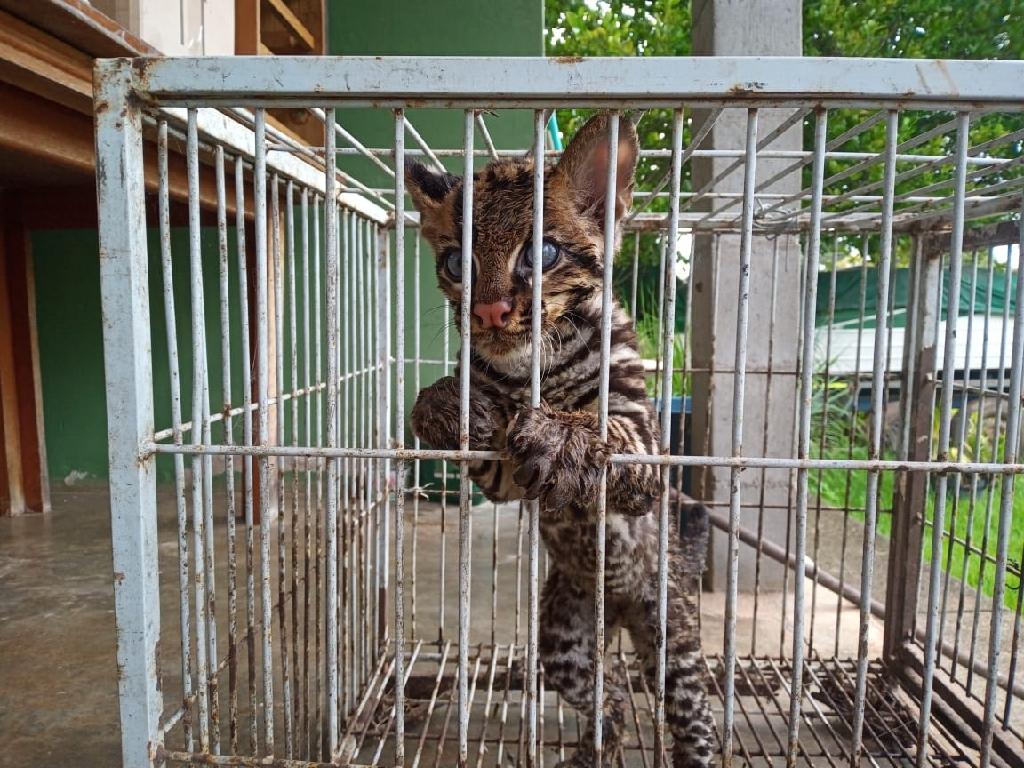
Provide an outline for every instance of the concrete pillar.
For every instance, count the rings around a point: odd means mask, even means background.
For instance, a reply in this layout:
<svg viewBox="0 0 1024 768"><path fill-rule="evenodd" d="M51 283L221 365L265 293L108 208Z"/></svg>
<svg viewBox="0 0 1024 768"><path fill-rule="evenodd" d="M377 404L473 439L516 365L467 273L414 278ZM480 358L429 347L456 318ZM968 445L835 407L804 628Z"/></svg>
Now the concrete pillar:
<svg viewBox="0 0 1024 768"><path fill-rule="evenodd" d="M745 456L792 456L794 448L794 416L796 401L801 252L798 239L789 235L774 240L755 234L753 240L749 302L749 339L745 396L743 450ZM716 246L713 236L699 236L694 239L693 344L694 388L693 440L696 451L711 455L731 455L733 388L740 239L738 235L721 235ZM800 55L802 46L801 0L693 0L693 52L697 55ZM742 526L755 531L763 508L764 538L785 547L791 480L789 471L747 471L742 474ZM704 147L739 149L744 148L747 117L746 109L730 109L722 113ZM719 514L728 517L730 474L725 468L696 474L696 491ZM725 589L727 536L717 531L712 537L711 584L714 589ZM726 169L734 159L696 158L693 163L694 190L700 188ZM763 138L792 114L792 109L763 109L759 112L758 135ZM753 589L755 557L752 548L740 544L740 590ZM783 568L763 557L760 579L763 590L781 588ZM802 149L802 127L799 121L771 144L771 149ZM743 166L715 185L715 192L743 192ZM758 159L757 181L769 178L793 160ZM791 193L801 189L798 170L761 191ZM773 330L769 344L772 309L772 260L777 245L778 257ZM723 204L715 199L697 202L706 211ZM707 113L694 114L694 126L700 125ZM741 209L739 203L729 210L738 217Z"/></svg>

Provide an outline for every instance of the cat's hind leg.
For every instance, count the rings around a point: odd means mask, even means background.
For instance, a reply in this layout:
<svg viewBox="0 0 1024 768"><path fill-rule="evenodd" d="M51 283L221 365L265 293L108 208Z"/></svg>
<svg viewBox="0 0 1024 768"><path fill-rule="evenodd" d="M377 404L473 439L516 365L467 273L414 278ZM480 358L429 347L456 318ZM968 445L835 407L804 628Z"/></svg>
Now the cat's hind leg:
<svg viewBox="0 0 1024 768"><path fill-rule="evenodd" d="M695 608L682 585L685 575L670 565L669 578L668 611L666 630L665 705L666 727L673 737L672 768L705 768L711 765L714 741L714 723L706 693L704 670ZM627 624L645 674L653 685L656 672L656 639L659 633L657 602L655 598L640 600L631 612Z"/></svg>
<svg viewBox="0 0 1024 768"><path fill-rule="evenodd" d="M551 573L544 588L539 625L539 651L547 687L558 692L588 724L577 752L555 768L598 768L593 745L595 618L593 596L582 591L556 569ZM602 736L602 757L599 768L616 766L625 720L626 693L615 667L606 664Z"/></svg>

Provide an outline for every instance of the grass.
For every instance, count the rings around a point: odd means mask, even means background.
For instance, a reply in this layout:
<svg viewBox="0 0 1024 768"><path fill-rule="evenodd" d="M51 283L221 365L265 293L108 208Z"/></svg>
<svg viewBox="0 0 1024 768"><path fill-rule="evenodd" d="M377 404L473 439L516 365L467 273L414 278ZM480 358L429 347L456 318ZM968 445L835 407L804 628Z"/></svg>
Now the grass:
<svg viewBox="0 0 1024 768"><path fill-rule="evenodd" d="M944 572L991 597L994 591L995 565L974 549L994 555L998 536L999 517L1004 479L999 477L962 475L959 485L954 474L948 478L943 526L945 533L940 554L940 562ZM812 454L816 457L834 459L867 459L869 440L867 414L852 411L852 392L849 382L818 376L815 381L812 405ZM829 470L809 473L810 488L825 506L848 509L855 520L863 521L868 482L867 471ZM1018 572L1024 544L1024 477L1014 483L1009 544L1009 561ZM967 434L971 436L961 458L985 462L1002 460L1003 440L993 446L984 429L975 433L976 422L972 417L967 426ZM892 528L892 504L897 476L895 472L883 472L879 479L877 533L890 539ZM658 344L659 328L657 312L641 312L636 324L642 357L657 358L662 355ZM923 544L924 562L932 563L932 525L936 506L937 476L932 476L925 511L926 527ZM1021 584L1016 574L1008 574L1003 604L1015 609ZM690 392L690 383L678 372L673 375L673 394ZM674 354L677 365L683 359L684 333L676 333L674 341ZM641 294L641 310L656 303L653 296ZM933 419L933 445L937 443L939 418L937 411ZM655 377L647 377L648 395L655 394ZM883 452L883 458L895 459L896 455L892 450Z"/></svg>
<svg viewBox="0 0 1024 768"><path fill-rule="evenodd" d="M1004 479L987 475L961 475L959 485L954 474L947 481L943 529L945 533L940 554L940 563L944 572L991 597L994 591L995 566L975 550L983 550L993 556L995 552ZM866 415L858 413L851 418L849 393L844 383L832 381L827 384L819 380L814 394L812 424L812 452L815 457L838 459L868 459L868 436ZM868 485L867 471L829 470L809 473L810 490L818 495L824 505L850 509L852 518L863 521ZM1024 543L1024 482L1016 481L1013 488L1009 550L1010 562L1018 565ZM892 502L898 474L884 471L880 478L877 529L879 535L890 538L892 529ZM939 477L932 475L926 504L923 554L925 562L931 563L933 555L932 540ZM989 461L1002 454L1002 442L994 448L982 439L980 446L971 445L962 458ZM1003 604L1012 609L1016 607L1020 583L1015 574L1008 574ZM893 451L885 451L884 458L895 458Z"/></svg>
<svg viewBox="0 0 1024 768"><path fill-rule="evenodd" d="M641 356L646 359L661 359L663 351L659 343L660 327L657 312L642 312L635 322ZM676 332L673 339L673 361L672 392L675 395L689 394L690 390L690 378L688 374L684 379L681 369L683 364L685 349L685 332ZM656 384L656 377L648 376L646 380L648 395L654 398L656 390L660 391L660 374Z"/></svg>

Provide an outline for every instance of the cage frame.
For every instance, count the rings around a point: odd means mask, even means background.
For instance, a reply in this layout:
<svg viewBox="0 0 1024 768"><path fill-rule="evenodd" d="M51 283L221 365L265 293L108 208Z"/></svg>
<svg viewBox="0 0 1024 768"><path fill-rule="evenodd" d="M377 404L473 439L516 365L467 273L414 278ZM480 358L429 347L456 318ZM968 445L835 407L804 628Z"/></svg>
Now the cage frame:
<svg viewBox="0 0 1024 768"><path fill-rule="evenodd" d="M373 458L399 463L410 459L443 458L463 464L461 509L468 511L466 460L500 458L494 453L468 450L468 358L463 359L462 447L458 452L405 448L402 417L380 426L392 442L377 448L289 448L267 440L262 446L173 445L159 441L154 427L150 344L142 114L147 109L186 110L192 123L198 108L246 104L257 108L257 137L261 136L259 109L305 105L390 108L396 111L395 157L403 155L405 134L400 122L405 107L431 106L465 109L466 169L471 172L477 110L514 107L537 110L536 135L543 135L542 111L564 104L612 109L691 106L761 108L808 106L820 117L831 106L870 106L885 110L892 125L900 108L950 109L963 116L972 111L1024 107L1024 63L744 57L651 59L332 57L277 57L269 58L156 58L102 60L96 66L96 127L100 246L114 559L114 577L123 754L126 766L152 766L161 762L163 700L156 684L160 613L156 571L155 459L158 452L197 457L232 455L267 461L270 457ZM731 456L615 455L610 461L741 470L764 468L794 469L803 474L803 521L806 525L806 473L816 469L894 470L910 474L985 472L1013 477L1024 472L1015 447L1003 462L934 461L926 454L899 459L829 460L808 457L806 417L801 425L801 457L752 459L737 451ZM393 231L396 248L403 244L404 228L394 221L417 222L404 211L402 174L397 174L393 215L353 193L337 193L330 174L319 180L299 162L285 163L281 173L303 180ZM818 179L811 210L809 264L817 264L821 230L821 173L826 151L821 120L812 159ZM962 186L946 224L955 263L963 251L965 204ZM926 732L937 644L936 628L929 622L922 679ZM886 147L888 190L882 195L882 232L893 238L892 182L896 163L895 140ZM887 623L886 652L892 660L901 655L907 628L897 620L891 633ZM749 266L753 181L748 180L741 219ZM992 698L984 713L983 766L992 757ZM971 212L976 215L1017 210L1019 200L1008 198ZM1020 413L1021 372L1016 364L1011 383L1011 415ZM800 707L798 694L790 725L790 757L795 754ZM962 128L957 153L960 178L966 173L966 133ZM1014 331L1013 361L1024 356L1020 319ZM939 265L931 258L920 284L933 286ZM395 678L402 678L405 652L400 646L393 656ZM466 697L467 657L460 653L459 686ZM739 547L737 509L730 516L730 541ZM748 132L746 173L752 173L751 152L757 123ZM266 227L257 226L257 250L267 254ZM909 541L915 534L909 513L898 535ZM727 649L727 701L736 656ZM334 124L327 114L326 151L333 152ZM670 222L672 232L679 223L677 182ZM399 548L396 604L402 605L401 552ZM917 578L921 563L907 563L902 578ZM917 348L919 373L934 348ZM260 161L260 143L237 145ZM401 642L403 610L396 610L395 641ZM791 685L798 691L803 669L797 662ZM937 310L919 320L924 329L937 321ZM403 375L397 375L395 402L402 402ZM395 494L396 515L400 520L403 494ZM460 704L460 742L467 737ZM396 525L394 545L401 548L401 525ZM468 304L464 303L463 328L469 330ZM266 223L265 195L257 207ZM396 712L401 712L401 686L397 686ZM606 309L612 287L605 277ZM338 749L337 734L332 734L331 753ZM328 224L327 253L334 253ZM536 551L536 531L531 521L531 541ZM864 692L858 685L861 717ZM811 291L804 296L813 311Z"/></svg>

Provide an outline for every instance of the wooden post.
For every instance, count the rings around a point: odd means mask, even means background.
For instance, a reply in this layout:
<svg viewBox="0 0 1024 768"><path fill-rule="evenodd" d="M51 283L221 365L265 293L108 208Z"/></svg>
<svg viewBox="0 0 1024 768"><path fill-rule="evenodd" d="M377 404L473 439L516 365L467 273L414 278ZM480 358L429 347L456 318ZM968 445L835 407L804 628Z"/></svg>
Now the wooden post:
<svg viewBox="0 0 1024 768"><path fill-rule="evenodd" d="M755 232L751 244L755 275L769 276L777 248L778 274L786 277L773 286L770 279L754 279L748 288L749 336L771 332L776 344L749 343L747 350L743 444L745 456L796 456L795 435L799 350L794 341L799 335L800 276L803 257L798 239L791 234L770 238ZM732 410L737 331L737 300L740 270L740 235L724 233L715 238L707 235L694 238L692 279L693 283L693 412L690 424L696 449L709 455L728 456L732 450ZM694 55L801 55L801 4L795 0L778 0L768 3L742 3L731 0L694 0L692 39ZM741 527L763 528L765 539L785 548L790 521L792 472L771 469L741 473ZM734 159L698 157L692 163L695 190L713 181L713 192L743 193L743 167L738 167L720 179ZM749 557L744 552L739 559L738 583L740 592L752 591L757 578L762 590L781 590L786 568L768 560ZM746 110L730 109L717 119L704 146L742 148L747 128ZM731 470L710 467L694 490L699 499L720 509L728 509L731 485ZM713 532L707 579L715 589L725 589L729 567L729 538ZM759 136L767 136L792 115L792 109L764 108L758 112ZM799 122L772 141L771 149L798 150L804 146ZM800 173L787 173L761 191L789 195L801 190ZM761 157L757 163L758 178L774 177L788 166L790 161ZM696 202L695 209L708 213L716 204L710 199ZM693 113L695 127L707 120L708 110Z"/></svg>
<svg viewBox="0 0 1024 768"><path fill-rule="evenodd" d="M257 55L263 52L260 50L261 36L260 13L260 0L235 0L235 55Z"/></svg>
<svg viewBox="0 0 1024 768"><path fill-rule="evenodd" d="M50 506L36 328L34 278L29 233L18 201L9 192L0 203L0 371L0 420L2 424L3 466L0 514L18 515L28 512L47 512Z"/></svg>
<svg viewBox="0 0 1024 768"><path fill-rule="evenodd" d="M900 474L894 503L890 552L902 555L889 558L888 565L883 652L883 658L900 666L898 659L904 646L914 640L918 589L923 555L922 542L928 487L928 474L919 472ZM936 381L936 332L941 311L940 303L936 301L941 278L941 253L934 251L918 252L914 255L920 262L916 267L919 273L917 291L913 299L915 338L905 343L903 371L907 371L913 358L913 381L902 381L903 397L916 397L905 412L910 418L907 460L926 461L930 458Z"/></svg>

